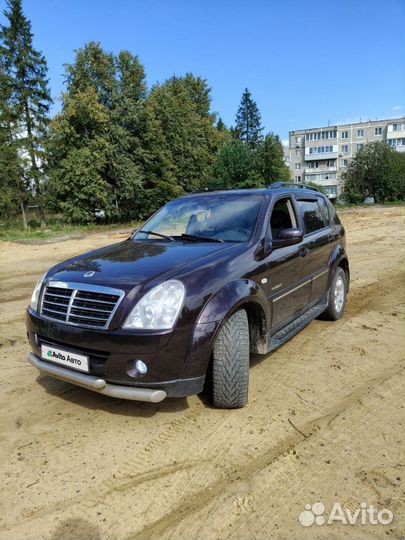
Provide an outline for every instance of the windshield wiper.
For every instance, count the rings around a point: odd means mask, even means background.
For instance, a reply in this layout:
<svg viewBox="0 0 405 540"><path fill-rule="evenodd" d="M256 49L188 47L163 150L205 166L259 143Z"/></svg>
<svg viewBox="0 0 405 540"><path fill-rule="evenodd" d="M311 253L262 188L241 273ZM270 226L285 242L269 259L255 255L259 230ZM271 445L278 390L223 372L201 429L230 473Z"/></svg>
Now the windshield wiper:
<svg viewBox="0 0 405 540"><path fill-rule="evenodd" d="M175 242L174 241L176 240L171 236L166 235L150 230L138 230L137 233L141 233L150 234L160 237L167 240Z"/></svg>
<svg viewBox="0 0 405 540"><path fill-rule="evenodd" d="M196 241L213 242L217 242L222 243L225 241L221 239L207 237L203 236L194 235L185 233L183 233L180 238L187 240Z"/></svg>

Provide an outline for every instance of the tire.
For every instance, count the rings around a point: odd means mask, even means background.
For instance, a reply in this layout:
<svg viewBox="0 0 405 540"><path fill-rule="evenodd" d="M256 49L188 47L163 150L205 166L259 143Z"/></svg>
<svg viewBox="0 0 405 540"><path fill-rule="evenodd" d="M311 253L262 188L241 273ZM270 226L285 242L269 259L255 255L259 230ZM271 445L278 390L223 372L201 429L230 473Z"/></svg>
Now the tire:
<svg viewBox="0 0 405 540"><path fill-rule="evenodd" d="M241 408L246 405L248 398L249 372L249 353L250 349L249 340L249 326L246 310L239 310L234 314L224 323L215 340L213 350L212 382L213 404L215 407L228 409L235 408Z"/></svg>
<svg viewBox="0 0 405 540"><path fill-rule="evenodd" d="M343 267L337 267L328 293L328 308L322 313L322 318L329 320L338 320L342 318L345 309L347 292L347 277Z"/></svg>

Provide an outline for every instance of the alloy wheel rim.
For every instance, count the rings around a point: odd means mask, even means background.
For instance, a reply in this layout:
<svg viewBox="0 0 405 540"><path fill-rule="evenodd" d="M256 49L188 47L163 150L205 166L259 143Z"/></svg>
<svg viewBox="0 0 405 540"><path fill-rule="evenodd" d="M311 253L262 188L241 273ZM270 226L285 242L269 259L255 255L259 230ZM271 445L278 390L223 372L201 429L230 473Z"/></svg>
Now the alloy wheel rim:
<svg viewBox="0 0 405 540"><path fill-rule="evenodd" d="M341 311L343 306L345 294L345 288L343 280L341 276L338 276L338 277L335 284L334 297L334 302L336 311L339 312Z"/></svg>

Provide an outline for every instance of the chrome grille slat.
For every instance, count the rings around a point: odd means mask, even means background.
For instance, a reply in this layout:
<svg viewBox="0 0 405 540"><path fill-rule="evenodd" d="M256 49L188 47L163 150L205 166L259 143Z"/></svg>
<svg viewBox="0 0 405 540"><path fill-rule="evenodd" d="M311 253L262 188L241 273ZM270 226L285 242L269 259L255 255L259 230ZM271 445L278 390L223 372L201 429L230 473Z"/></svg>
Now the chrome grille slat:
<svg viewBox="0 0 405 540"><path fill-rule="evenodd" d="M124 291L96 285L91 285L83 283L71 283L51 281L46 284L42 297L41 308L41 314L46 318L72 325L101 329L107 329L124 295Z"/></svg>
<svg viewBox="0 0 405 540"><path fill-rule="evenodd" d="M44 302L44 304L48 303L54 306L68 307L68 303L63 304L58 302L50 301L48 301L45 297Z"/></svg>
<svg viewBox="0 0 405 540"><path fill-rule="evenodd" d="M97 308L92 308L81 306L77 306L77 304L75 301L75 306L71 309L90 311L96 311L102 313L110 314L111 310L106 309L108 310Z"/></svg>
<svg viewBox="0 0 405 540"><path fill-rule="evenodd" d="M115 305L115 303L113 302L100 300L96 299L86 298L82 298L79 296L75 298L77 301L86 302L91 302L104 304Z"/></svg>

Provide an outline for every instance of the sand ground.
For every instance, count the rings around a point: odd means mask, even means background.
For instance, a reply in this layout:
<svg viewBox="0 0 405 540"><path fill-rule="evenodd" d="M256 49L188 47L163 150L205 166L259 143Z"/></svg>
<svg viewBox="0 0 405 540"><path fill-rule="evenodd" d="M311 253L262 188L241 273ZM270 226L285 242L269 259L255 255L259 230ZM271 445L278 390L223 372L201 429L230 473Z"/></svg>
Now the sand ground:
<svg viewBox="0 0 405 540"><path fill-rule="evenodd" d="M25 360L29 349L25 336L24 313L35 281L50 266L73 255L120 240L124 235L108 234L44 245L0 244L0 539L138 539L397 538L404 537L404 319L404 208L375 208L350 210L341 214L347 233L352 279L346 314L338 323L316 321L275 353L251 366L250 403L243 410L225 411L212 409L198 397L165 401L156 405L114 400L38 374ZM303 528L298 519L306 504L318 501L330 510L335 501L354 511L362 502L392 511L395 517L391 525L345 525L341 523Z"/></svg>

